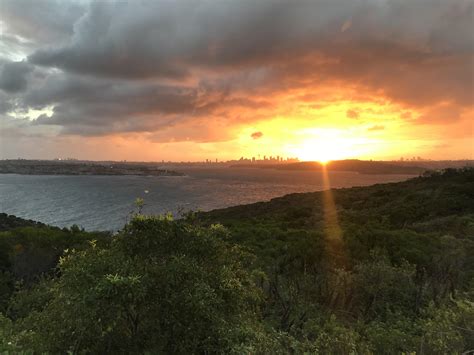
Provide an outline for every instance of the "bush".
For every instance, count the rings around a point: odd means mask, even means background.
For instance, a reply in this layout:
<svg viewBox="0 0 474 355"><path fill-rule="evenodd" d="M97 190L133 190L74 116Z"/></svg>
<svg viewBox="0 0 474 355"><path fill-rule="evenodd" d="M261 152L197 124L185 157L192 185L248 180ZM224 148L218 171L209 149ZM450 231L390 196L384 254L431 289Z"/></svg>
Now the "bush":
<svg viewBox="0 0 474 355"><path fill-rule="evenodd" d="M110 248L104 249L96 246L94 242L84 251L69 252L60 262L61 277L50 287L51 299L43 310L34 312L21 321L25 330L32 331L22 339L24 347L40 352L88 352L97 353L126 352L205 353L226 352L248 341L252 335L257 302L259 294L253 283L251 274L245 270L244 263L250 262L249 256L226 242L226 230L219 226L201 228L163 218L136 216L113 241Z"/></svg>

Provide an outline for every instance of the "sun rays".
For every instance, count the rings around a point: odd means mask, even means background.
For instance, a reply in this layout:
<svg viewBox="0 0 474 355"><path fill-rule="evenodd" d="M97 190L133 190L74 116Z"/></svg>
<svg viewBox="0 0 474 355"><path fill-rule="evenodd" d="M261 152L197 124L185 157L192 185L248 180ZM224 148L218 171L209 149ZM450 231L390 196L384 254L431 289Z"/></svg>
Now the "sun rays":
<svg viewBox="0 0 474 355"><path fill-rule="evenodd" d="M327 251L330 257L331 263L338 267L343 267L347 266L347 257L346 248L343 239L343 232L340 226L337 209L331 187L328 171L326 165L322 163L322 174L323 184L322 201L324 217L324 235L326 242Z"/></svg>

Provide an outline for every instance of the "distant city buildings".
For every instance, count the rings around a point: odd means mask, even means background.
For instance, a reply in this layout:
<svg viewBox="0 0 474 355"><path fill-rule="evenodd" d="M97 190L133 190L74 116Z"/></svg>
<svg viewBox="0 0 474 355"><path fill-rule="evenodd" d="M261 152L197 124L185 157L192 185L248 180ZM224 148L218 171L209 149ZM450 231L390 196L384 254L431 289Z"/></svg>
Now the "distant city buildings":
<svg viewBox="0 0 474 355"><path fill-rule="evenodd" d="M67 158L58 158L52 160L61 161L78 161L78 159L70 157L65 157Z"/></svg>
<svg viewBox="0 0 474 355"><path fill-rule="evenodd" d="M243 156L236 160L219 161L218 159L212 160L214 159L205 159L205 164L263 164L273 164L290 163L299 162L299 159L295 157L289 157L285 158L280 156L279 155L275 157L271 156L267 157L265 154L261 160L259 154L258 157L252 156L254 157L248 158Z"/></svg>
<svg viewBox="0 0 474 355"><path fill-rule="evenodd" d="M431 159L426 159L419 156L415 157L416 156L410 157L402 157L398 160L402 162L405 161L405 162L412 161L431 161Z"/></svg>

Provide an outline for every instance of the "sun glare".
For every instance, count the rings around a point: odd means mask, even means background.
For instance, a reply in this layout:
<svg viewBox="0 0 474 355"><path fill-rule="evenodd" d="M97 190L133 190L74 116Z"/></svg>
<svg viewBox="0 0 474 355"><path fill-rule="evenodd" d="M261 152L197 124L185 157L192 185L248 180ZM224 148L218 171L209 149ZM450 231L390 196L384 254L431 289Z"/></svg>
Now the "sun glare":
<svg viewBox="0 0 474 355"><path fill-rule="evenodd" d="M312 130L309 134L311 138L304 138L300 144L294 147L292 151L300 160L307 161L318 161L324 164L332 160L336 160L352 158L360 153L363 146L367 141L363 138L358 138L344 135L340 130Z"/></svg>

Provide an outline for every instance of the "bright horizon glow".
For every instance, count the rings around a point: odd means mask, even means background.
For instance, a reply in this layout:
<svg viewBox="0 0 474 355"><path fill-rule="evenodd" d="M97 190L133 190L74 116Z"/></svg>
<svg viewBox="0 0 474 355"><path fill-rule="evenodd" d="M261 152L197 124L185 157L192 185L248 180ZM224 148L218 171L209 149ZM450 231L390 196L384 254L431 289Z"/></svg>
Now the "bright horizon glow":
<svg viewBox="0 0 474 355"><path fill-rule="evenodd" d="M354 137L351 133L336 129L311 129L301 132L306 136L310 138L303 138L300 143L289 149L290 153L296 156L303 161L317 161L324 164L333 160L339 160L355 158L367 152L367 146L370 142L366 137Z"/></svg>

